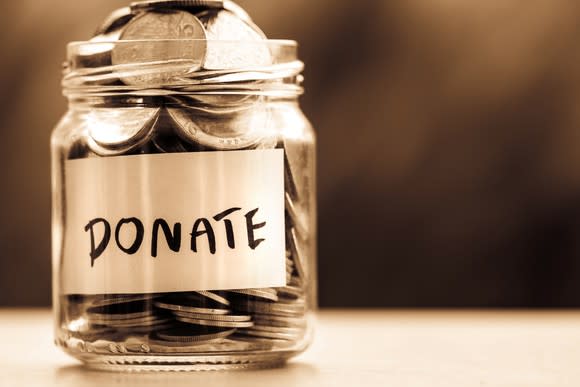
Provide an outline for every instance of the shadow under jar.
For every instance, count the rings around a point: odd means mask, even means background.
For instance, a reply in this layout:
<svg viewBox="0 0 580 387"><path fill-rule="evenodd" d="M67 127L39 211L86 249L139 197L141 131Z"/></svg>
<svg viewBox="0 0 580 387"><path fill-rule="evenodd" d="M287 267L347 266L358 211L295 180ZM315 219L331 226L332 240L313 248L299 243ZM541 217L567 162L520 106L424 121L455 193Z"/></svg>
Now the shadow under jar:
<svg viewBox="0 0 580 387"><path fill-rule="evenodd" d="M200 370L276 366L305 349L312 336L312 314L316 307L315 134L298 105L303 64L298 60L296 43L289 41L237 42L213 41L222 50L245 45L247 50L268 50L272 59L271 65L252 68L189 71L191 64L175 61L111 65L110 56L123 50L155 50L167 43L173 47L208 43L189 40L70 43L63 86L70 108L52 134L53 204L53 282L56 344L92 368L111 370Z"/></svg>

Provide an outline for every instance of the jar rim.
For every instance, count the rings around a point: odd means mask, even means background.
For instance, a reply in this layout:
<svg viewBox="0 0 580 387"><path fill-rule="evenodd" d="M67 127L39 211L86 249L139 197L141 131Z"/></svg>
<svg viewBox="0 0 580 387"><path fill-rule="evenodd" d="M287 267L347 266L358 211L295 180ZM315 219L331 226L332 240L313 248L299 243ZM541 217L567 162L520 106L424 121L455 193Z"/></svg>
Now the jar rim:
<svg viewBox="0 0 580 387"><path fill-rule="evenodd" d="M64 65L63 87L65 95L93 93L112 93L163 89L163 93L176 91L191 92L239 91L255 93L268 92L272 89L286 91L296 95L301 93L302 72L304 65L298 58L298 43L293 40L276 39L251 41L243 40L171 39L144 39L142 40L113 40L77 41L69 43L67 47L67 59Z"/></svg>
<svg viewBox="0 0 580 387"><path fill-rule="evenodd" d="M67 48L69 50L82 47L89 47L107 44L118 45L144 43L175 43L179 42L188 43L186 42L195 43L195 42L202 43L212 42L212 44L223 45L245 45L264 46L284 48L294 48L298 47L298 42L291 39L275 39L253 40L238 40L210 39L191 39L133 39L129 40L125 39L113 40L98 40L76 41L72 41L67 44Z"/></svg>

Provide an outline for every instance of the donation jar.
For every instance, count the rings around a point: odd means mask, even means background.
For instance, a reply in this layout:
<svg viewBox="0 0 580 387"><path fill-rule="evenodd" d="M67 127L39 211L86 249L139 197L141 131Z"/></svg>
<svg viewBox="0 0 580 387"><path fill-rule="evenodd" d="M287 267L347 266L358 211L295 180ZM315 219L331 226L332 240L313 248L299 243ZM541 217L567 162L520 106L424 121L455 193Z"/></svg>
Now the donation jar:
<svg viewBox="0 0 580 387"><path fill-rule="evenodd" d="M316 297L315 135L298 104L301 89L303 64L297 57L297 43L289 40L269 40L242 8L230 1L140 1L113 12L89 41L69 43L62 86L70 108L53 132L51 141L53 209L52 233L53 293L56 345L91 368L122 371L201 370L264 367L281 364L305 349L311 340Z"/></svg>

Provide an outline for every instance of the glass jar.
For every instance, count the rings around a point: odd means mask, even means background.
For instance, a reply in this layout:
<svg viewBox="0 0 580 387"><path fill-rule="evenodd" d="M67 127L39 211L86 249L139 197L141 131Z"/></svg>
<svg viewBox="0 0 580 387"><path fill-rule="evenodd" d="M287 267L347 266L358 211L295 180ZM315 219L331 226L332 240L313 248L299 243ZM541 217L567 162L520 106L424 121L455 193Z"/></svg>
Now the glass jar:
<svg viewBox="0 0 580 387"><path fill-rule="evenodd" d="M53 205L53 293L56 344L92 368L111 370L197 370L259 367L279 364L304 350L311 340L313 313L316 307L315 134L298 106L303 65L297 58L296 42L271 40L243 42L175 39L157 40L70 43L63 85L70 108L52 134ZM272 60L265 66L191 71L192 63L177 54L211 44L215 52L265 52ZM111 57L130 54L134 63L111 64Z"/></svg>

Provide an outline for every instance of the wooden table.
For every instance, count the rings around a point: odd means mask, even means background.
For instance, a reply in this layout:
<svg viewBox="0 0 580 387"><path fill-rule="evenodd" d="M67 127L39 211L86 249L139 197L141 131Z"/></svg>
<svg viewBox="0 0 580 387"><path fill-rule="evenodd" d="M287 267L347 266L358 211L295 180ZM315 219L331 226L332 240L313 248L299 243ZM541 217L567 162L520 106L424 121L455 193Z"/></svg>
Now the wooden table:
<svg viewBox="0 0 580 387"><path fill-rule="evenodd" d="M283 368L266 370L223 372L175 373L145 373L131 374L88 371L52 345L52 324L50 310L34 310L0 310L0 386L166 386L285 386L489 386L580 386L580 312L446 311L329 310L319 313L318 331L315 342L309 350Z"/></svg>

